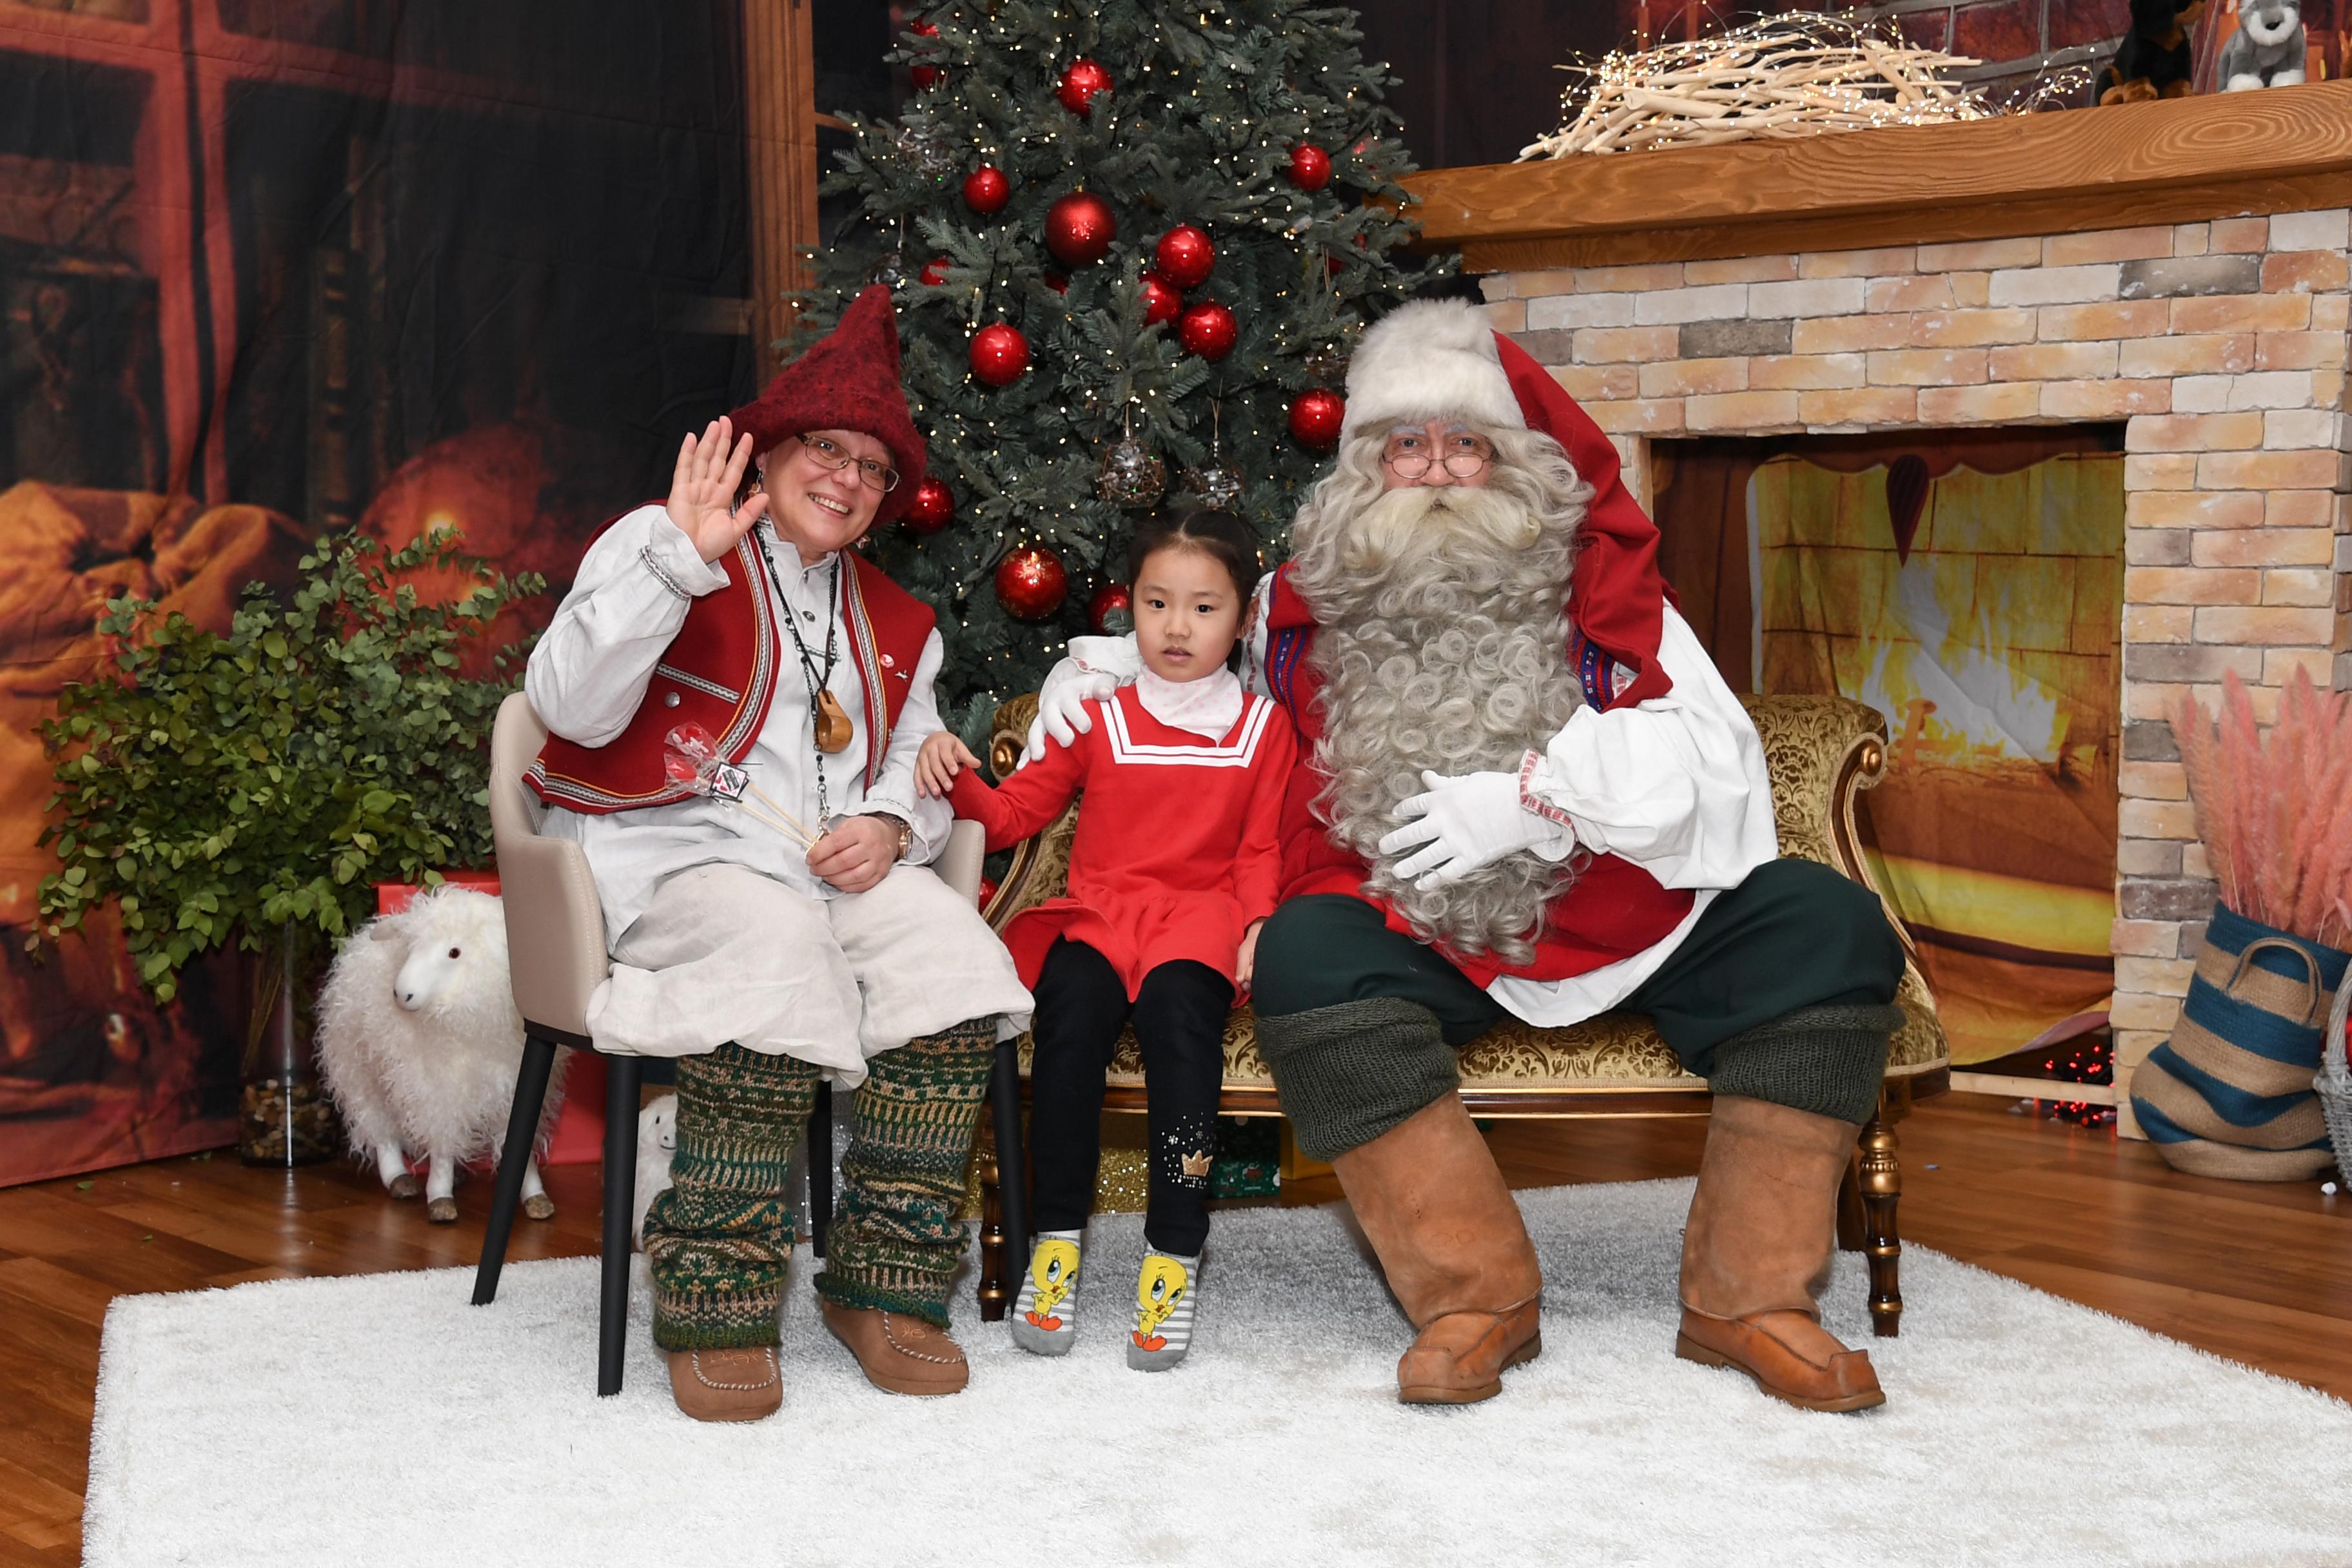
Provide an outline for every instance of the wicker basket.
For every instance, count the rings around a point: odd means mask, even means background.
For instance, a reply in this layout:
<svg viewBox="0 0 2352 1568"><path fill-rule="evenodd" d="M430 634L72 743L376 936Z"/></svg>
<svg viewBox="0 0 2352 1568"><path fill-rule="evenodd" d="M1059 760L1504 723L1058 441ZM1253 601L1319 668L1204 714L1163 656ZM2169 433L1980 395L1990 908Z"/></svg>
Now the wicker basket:
<svg viewBox="0 0 2352 1568"><path fill-rule="evenodd" d="M2321 1068L2314 1080L2336 1157L2338 1173L2347 1186L2352 1188L2352 1066L2347 1066L2347 1023L2352 1021L2352 975L2337 986L2324 1039Z"/></svg>

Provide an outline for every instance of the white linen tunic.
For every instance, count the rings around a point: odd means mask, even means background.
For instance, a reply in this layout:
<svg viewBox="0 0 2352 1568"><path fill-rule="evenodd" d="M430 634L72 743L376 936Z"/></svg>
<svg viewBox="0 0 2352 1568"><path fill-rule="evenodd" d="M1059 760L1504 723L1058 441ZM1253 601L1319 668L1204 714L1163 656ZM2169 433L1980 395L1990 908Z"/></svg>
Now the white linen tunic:
<svg viewBox="0 0 2352 1568"><path fill-rule="evenodd" d="M884 758L866 783L867 730L862 681L845 623L826 687L856 721L849 747L823 758L825 796L833 818L886 811L913 827L907 858L868 893L846 894L810 871L805 847L737 805L706 797L598 816L550 805L541 831L580 843L597 885L615 971L593 997L587 1020L598 1047L628 1054L693 1055L727 1041L819 1063L845 1086L863 1081L865 1058L974 1017L1003 1014L1025 1022L1031 1004L1007 953L974 908L924 868L945 847L954 818L945 801L917 796L913 769L922 741L940 729L933 688L944 649L936 629L928 637ZM607 744L626 730L690 607L645 560L696 597L728 583L656 504L626 513L594 542L526 670L525 693L551 732L587 747ZM760 791L814 833L820 831L813 713L796 648L780 627L781 660L766 720L741 765ZM792 618L820 670L844 563L835 552L807 565L765 521L757 525L777 569L778 616Z"/></svg>

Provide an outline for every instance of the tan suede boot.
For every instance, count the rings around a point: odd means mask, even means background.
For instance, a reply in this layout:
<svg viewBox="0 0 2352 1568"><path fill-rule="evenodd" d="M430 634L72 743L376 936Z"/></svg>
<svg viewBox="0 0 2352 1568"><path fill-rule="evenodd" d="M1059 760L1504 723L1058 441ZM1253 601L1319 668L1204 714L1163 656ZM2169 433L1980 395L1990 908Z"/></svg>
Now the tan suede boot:
<svg viewBox="0 0 2352 1568"><path fill-rule="evenodd" d="M1465 1404L1500 1393L1500 1373L1539 1354L1540 1273L1521 1215L1486 1145L1457 1097L1448 1093L1370 1142L1339 1155L1332 1162L1343 1190L1385 1270L1390 1287L1419 1333L1398 1366L1399 1399L1403 1403Z"/></svg>
<svg viewBox="0 0 2352 1568"><path fill-rule="evenodd" d="M1806 1409L1844 1412L1881 1405L1885 1398L1866 1352L1848 1349L1821 1326L1814 1293L1824 1278L1834 1244L1834 1196L1858 1136L1859 1125L1751 1098L1719 1094L1714 1103L1702 1167L1686 1228L1680 1276L1681 1321L1675 1353L1684 1360L1741 1370L1772 1397Z"/></svg>

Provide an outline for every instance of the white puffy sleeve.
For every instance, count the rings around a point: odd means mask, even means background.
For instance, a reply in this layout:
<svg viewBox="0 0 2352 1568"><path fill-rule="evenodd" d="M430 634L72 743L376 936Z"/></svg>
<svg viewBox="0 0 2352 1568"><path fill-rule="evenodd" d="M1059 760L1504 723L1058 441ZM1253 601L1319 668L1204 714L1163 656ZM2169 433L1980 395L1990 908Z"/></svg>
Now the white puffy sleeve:
<svg viewBox="0 0 2352 1568"><path fill-rule="evenodd" d="M1663 697L1613 711L1580 709L1541 752L1532 753L1521 778L1522 806L1570 828L1580 845L1636 862L1666 888L1726 889L1738 885L1756 867L1777 857L1777 841L1765 756L1752 722L1681 616L1666 608L1660 655L1674 689Z"/></svg>
<svg viewBox="0 0 2352 1568"><path fill-rule="evenodd" d="M586 552L570 592L529 658L524 683L531 706L552 733L586 747L603 746L623 733L641 702L656 664L681 627L693 599L727 584L725 570L705 562L661 506L650 503L629 512L607 528Z"/></svg>

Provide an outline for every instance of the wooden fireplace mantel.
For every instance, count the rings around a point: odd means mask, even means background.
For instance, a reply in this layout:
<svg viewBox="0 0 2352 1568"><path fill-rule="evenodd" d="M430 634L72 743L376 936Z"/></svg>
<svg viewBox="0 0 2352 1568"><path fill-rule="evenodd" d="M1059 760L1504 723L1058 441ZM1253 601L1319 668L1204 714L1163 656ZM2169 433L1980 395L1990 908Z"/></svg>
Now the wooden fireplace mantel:
<svg viewBox="0 0 2352 1568"><path fill-rule="evenodd" d="M1817 138L1427 171L1408 178L1423 247L1458 249L1472 273L1633 263L2007 237L2352 205L2352 79L2141 104L1822 135Z"/></svg>

